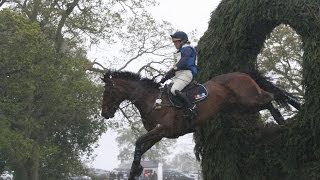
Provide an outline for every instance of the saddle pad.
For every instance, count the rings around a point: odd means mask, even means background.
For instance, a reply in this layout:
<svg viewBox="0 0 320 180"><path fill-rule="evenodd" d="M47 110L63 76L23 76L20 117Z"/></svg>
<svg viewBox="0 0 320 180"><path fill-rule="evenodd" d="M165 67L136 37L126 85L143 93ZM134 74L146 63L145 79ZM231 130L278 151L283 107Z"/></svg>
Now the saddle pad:
<svg viewBox="0 0 320 180"><path fill-rule="evenodd" d="M185 93L186 95L193 104L195 104L206 99L208 95L208 91L207 90L202 84L195 83L188 86L184 89L183 88L182 93ZM174 106L179 107L183 107L184 102L183 102L178 98L172 94L171 94L170 90L171 86L169 86L168 89L168 96L170 101Z"/></svg>
<svg viewBox="0 0 320 180"><path fill-rule="evenodd" d="M195 86L188 89L181 91L184 92L185 92L187 96L191 101L192 103L196 103L203 100L208 97L208 92L206 88L201 84L195 84Z"/></svg>

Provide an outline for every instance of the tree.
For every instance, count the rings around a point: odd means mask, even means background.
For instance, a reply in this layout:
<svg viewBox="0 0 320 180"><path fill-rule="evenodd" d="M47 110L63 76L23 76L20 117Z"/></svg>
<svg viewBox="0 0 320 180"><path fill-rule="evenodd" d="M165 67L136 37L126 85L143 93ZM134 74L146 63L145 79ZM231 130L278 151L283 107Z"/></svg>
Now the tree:
<svg viewBox="0 0 320 180"><path fill-rule="evenodd" d="M63 56L57 57L53 45L41 32L37 23L33 23L29 20L8 10L3 10L0 15L1 23L1 55L2 59L1 64L1 104L1 149L2 159L6 156L8 166L14 169L17 175L17 179L47 179L52 178L57 179L64 174L78 170L81 156L88 154L92 151L92 146L106 129L103 119L94 117L99 111L101 87L93 83L83 68L87 61L81 51L71 51Z"/></svg>
<svg viewBox="0 0 320 180"><path fill-rule="evenodd" d="M167 69L171 66L173 61L172 56L172 46L169 39L169 34L171 34L173 30L172 25L169 23L164 21L160 22L155 21L148 13L139 19L131 18L128 23L122 27L121 35L114 34L116 45L107 50L112 54L108 55L105 61L110 64L105 65L95 61L89 65L88 69L91 70L99 71L99 68L105 70L108 68L112 67L120 71L129 69L145 76L156 76L163 73L163 69ZM107 45L103 44L104 49Z"/></svg>
<svg viewBox="0 0 320 180"><path fill-rule="evenodd" d="M23 173L27 178L28 171L23 166L31 157L33 153L38 146L31 137L34 131L38 130L37 124L32 116L33 109L31 105L33 101L33 97L35 89L35 85L33 78L35 75L32 70L38 66L31 68L31 64L33 64L42 58L46 58L46 55L50 56L50 45L46 43L41 36L36 24L29 23L27 20L14 14L9 11L1 11L1 32L4 34L1 37L1 55L2 59L1 66L2 71L1 72L1 105L2 117L1 117L3 124L1 132L3 134L1 151L3 156L7 158L7 164L19 168L23 169ZM32 164L29 164L30 169L37 167ZM47 54L41 53L44 48L47 52ZM23 48L20 44L24 44Z"/></svg>
<svg viewBox="0 0 320 180"><path fill-rule="evenodd" d="M302 84L302 64L303 54L301 37L288 25L281 24L273 30L269 37L266 41L265 46L262 50L258 57L257 66L264 73L269 73L266 75L273 77L276 84L284 88L289 90L294 95L302 99L304 92Z"/></svg>
<svg viewBox="0 0 320 180"><path fill-rule="evenodd" d="M319 179L319 173L319 120L319 91L320 83L319 42L320 37L319 30L318 1L308 1L308 5L302 1L295 0L291 1L264 1L260 0L248 1L227 0L222 2L212 14L208 30L200 40L198 45L200 73L200 80L204 81L213 76L233 71L255 69L257 57L267 37L273 29L282 23L290 25L301 37L303 44L303 65L302 78L305 91L303 107L296 116L292 117L290 122L285 126L279 126L272 124L262 124L257 115L232 114L226 110L222 111L203 127L199 128L195 134L196 150L201 160L203 174L205 179L252 179Z"/></svg>
<svg viewBox="0 0 320 180"><path fill-rule="evenodd" d="M261 72L272 78L272 79L277 86L287 90L303 102L304 90L302 84L302 62L303 57L302 44L301 37L289 26L282 24L277 27L270 33L270 37L267 39L261 52L258 56L257 62L257 66L260 71ZM297 110L293 108L286 109L284 107L281 112L285 118L292 117L293 115L297 114Z"/></svg>
<svg viewBox="0 0 320 180"><path fill-rule="evenodd" d="M129 17L133 17L134 19L138 19L146 15L144 9L147 6L154 5L156 1L152 0L143 1L139 0L119 1L113 0L105 1L101 0L91 1L67 0L44 1L36 0L28 0L24 1L2 1L2 4L6 4L11 8L24 13L31 21L39 23L42 31L47 37L55 42L55 47L58 52L62 51L65 47L69 46L74 47L74 43L81 46L85 40L85 36L89 38L91 42L96 43L101 38L105 40L109 43L112 43L114 35L118 33L121 34L121 30L122 26L128 23Z"/></svg>

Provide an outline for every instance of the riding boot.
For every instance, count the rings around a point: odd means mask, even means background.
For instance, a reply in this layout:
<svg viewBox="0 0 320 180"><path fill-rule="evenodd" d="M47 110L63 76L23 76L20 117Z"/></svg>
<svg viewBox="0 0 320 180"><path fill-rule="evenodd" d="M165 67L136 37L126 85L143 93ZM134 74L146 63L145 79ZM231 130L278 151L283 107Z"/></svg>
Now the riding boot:
<svg viewBox="0 0 320 180"><path fill-rule="evenodd" d="M193 117L197 115L198 114L198 110L196 104L192 104L190 100L189 100L185 94L178 90L175 90L175 92L176 96L182 100L185 104L185 107L189 110Z"/></svg>

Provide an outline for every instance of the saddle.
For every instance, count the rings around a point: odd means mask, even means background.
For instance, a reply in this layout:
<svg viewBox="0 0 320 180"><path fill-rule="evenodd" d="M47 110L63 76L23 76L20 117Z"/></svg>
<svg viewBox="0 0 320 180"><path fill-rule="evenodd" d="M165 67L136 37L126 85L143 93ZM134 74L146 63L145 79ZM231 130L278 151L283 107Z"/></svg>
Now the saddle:
<svg viewBox="0 0 320 180"><path fill-rule="evenodd" d="M203 85L196 82L197 81L193 81L187 85L181 92L185 94L192 104L195 104L206 99L208 95L208 91L207 90ZM167 89L168 98L172 105L178 108L180 108L184 106L184 102L179 98L173 95L170 91L172 84L169 84L166 89Z"/></svg>

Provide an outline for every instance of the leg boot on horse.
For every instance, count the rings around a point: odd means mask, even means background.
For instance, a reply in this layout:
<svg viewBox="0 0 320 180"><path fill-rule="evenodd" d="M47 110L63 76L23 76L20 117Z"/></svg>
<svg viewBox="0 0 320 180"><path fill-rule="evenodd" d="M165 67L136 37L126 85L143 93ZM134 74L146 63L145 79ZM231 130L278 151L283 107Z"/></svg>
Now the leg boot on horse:
<svg viewBox="0 0 320 180"><path fill-rule="evenodd" d="M178 90L175 90L175 92L176 96L180 99L185 103L185 107L188 109L191 116L191 120L192 119L197 116L198 112L198 108L197 108L196 104L192 104L191 102L185 94Z"/></svg>
<svg viewBox="0 0 320 180"><path fill-rule="evenodd" d="M138 178L141 174L143 170L143 168L141 164L140 165L140 161L134 161L132 164L130 172L129 180L133 180L138 179Z"/></svg>

